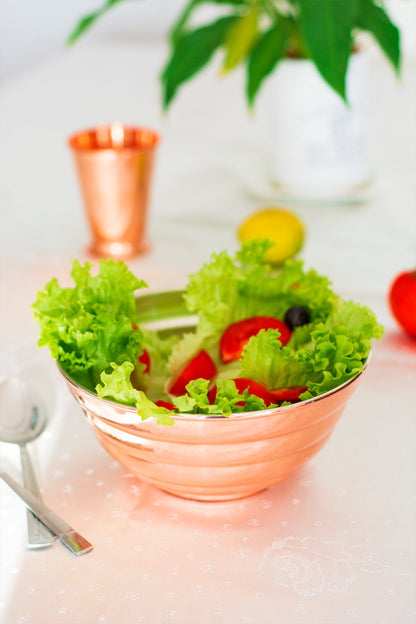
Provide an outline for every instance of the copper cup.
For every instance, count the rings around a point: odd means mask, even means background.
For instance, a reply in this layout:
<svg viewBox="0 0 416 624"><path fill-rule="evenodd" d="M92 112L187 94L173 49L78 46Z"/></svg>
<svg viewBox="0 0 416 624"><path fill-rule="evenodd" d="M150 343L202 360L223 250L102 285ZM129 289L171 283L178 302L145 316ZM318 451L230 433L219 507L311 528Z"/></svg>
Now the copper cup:
<svg viewBox="0 0 416 624"><path fill-rule="evenodd" d="M69 138L69 144L73 152L92 237L89 252L95 256L119 258L127 258L147 251L149 245L145 237L149 196L155 149L159 141L159 135L151 129L125 126L119 122L109 125L78 132Z"/></svg>

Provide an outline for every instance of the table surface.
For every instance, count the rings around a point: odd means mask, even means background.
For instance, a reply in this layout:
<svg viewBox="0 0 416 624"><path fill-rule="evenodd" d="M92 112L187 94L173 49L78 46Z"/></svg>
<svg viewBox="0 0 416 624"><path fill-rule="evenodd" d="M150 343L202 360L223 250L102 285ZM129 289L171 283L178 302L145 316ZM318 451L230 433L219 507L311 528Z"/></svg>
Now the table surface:
<svg viewBox="0 0 416 624"><path fill-rule="evenodd" d="M1 483L1 585L0 621L8 624L175 623L296 624L406 624L416 621L414 490L415 343L399 332L387 308L386 294L394 275L415 265L415 144L414 137L415 71L409 62L399 82L378 54L371 54L371 129L374 148L374 178L365 202L359 205L291 205L305 222L308 236L302 255L306 264L330 276L337 291L372 306L386 329L384 339L376 345L369 368L327 446L293 477L253 497L229 503L201 503L175 498L137 480L105 453L59 377L47 353L36 348L36 328L29 310L37 292L54 275L65 285L73 258L87 259L88 232L67 139L74 130L116 120L155 127L162 135L153 183L148 233L152 251L129 262L130 268L154 290L184 286L187 274L198 269L213 251L238 248L235 231L244 216L276 200L264 184L267 133L261 97L255 115L248 115L242 95L242 75L237 73L220 82L211 68L183 89L168 115L161 115L158 76L166 54L164 46L129 42L98 45L82 44L4 86L1 95L0 201L1 209L0 373L22 374L38 389L51 417L45 434L30 446L46 502L94 544L94 551L78 560L58 544L44 551L27 551L24 507L14 493ZM1 444L2 461L20 479L17 448Z"/></svg>

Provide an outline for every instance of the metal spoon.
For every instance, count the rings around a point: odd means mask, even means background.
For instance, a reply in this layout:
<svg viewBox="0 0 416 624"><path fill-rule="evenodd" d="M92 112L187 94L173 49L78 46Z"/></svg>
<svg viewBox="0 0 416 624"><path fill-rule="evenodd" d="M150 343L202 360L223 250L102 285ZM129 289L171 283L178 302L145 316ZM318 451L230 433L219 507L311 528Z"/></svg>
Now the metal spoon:
<svg viewBox="0 0 416 624"><path fill-rule="evenodd" d="M0 440L5 442L18 444L20 448L20 454L24 486L37 497L41 499L41 495L33 466L26 444L35 439L44 431L47 421L45 409L38 401L34 402L24 381L16 377L6 377L1 380L0 387ZM29 549L50 547L55 539L45 526L33 515L31 511L27 510L28 542Z"/></svg>

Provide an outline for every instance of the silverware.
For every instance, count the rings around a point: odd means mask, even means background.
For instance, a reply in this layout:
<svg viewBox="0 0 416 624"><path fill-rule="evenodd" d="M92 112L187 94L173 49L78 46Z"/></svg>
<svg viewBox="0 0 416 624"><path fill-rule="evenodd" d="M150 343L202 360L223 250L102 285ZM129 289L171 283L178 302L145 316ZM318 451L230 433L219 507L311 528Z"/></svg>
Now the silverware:
<svg viewBox="0 0 416 624"><path fill-rule="evenodd" d="M79 556L90 552L93 548L92 544L88 542L85 538L78 533L67 523L45 505L43 501L38 498L31 492L16 481L11 475L4 471L0 471L0 478L4 480L15 493L24 501L27 506L44 525L55 535L58 540L74 554Z"/></svg>
<svg viewBox="0 0 416 624"><path fill-rule="evenodd" d="M46 412L42 405L32 405L28 389L24 381L16 377L8 377L1 379L0 394L0 441L19 444L23 479L24 484L37 498L41 499L41 494L31 459L26 444L35 439L44 431L47 421ZM44 525L28 510L27 512L28 548L46 548L53 544L54 538Z"/></svg>

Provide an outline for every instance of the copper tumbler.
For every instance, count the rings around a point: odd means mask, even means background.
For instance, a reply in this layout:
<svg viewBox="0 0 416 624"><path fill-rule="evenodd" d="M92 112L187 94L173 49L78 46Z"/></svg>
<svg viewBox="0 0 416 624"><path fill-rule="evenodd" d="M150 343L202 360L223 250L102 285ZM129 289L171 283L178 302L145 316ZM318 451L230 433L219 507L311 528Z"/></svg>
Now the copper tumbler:
<svg viewBox="0 0 416 624"><path fill-rule="evenodd" d="M155 150L160 136L152 129L125 126L119 122L109 125L78 132L69 138L69 144L73 152L92 238L89 251L92 255L102 257L127 258L144 252L150 247L145 237L149 195Z"/></svg>

